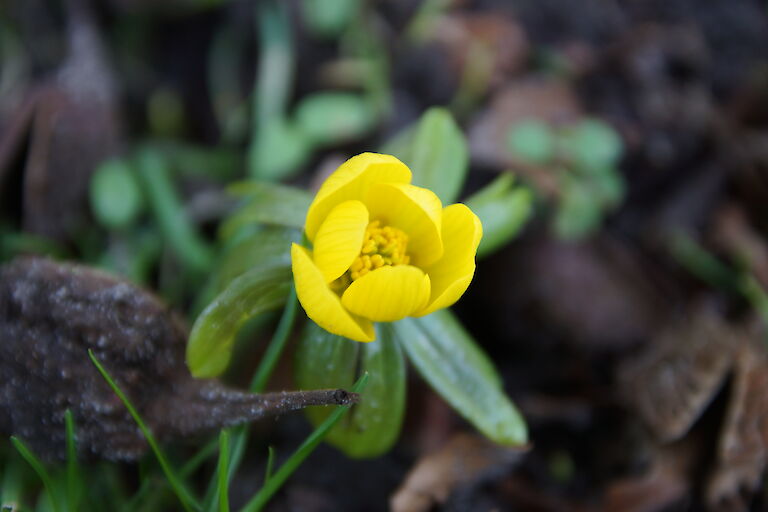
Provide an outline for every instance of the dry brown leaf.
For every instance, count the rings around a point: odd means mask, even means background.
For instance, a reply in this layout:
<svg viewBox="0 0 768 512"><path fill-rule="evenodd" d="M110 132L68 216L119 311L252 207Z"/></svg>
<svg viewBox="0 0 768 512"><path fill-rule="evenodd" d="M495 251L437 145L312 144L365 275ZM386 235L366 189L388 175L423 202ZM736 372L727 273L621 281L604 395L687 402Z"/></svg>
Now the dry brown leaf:
<svg viewBox="0 0 768 512"><path fill-rule="evenodd" d="M185 363L186 330L162 302L151 294L127 282L86 266L57 263L39 258L16 259L0 268L0 434L17 434L40 456L48 459L63 458L65 454L64 414L67 409L72 411L77 429L77 446L82 456L129 460L139 457L147 448L146 441L126 409L90 361L88 351L92 351L129 398L158 438L172 438L210 431L311 405L349 403L357 398L342 390L323 390L253 394L227 388L216 381L192 378Z"/></svg>
<svg viewBox="0 0 768 512"><path fill-rule="evenodd" d="M484 438L476 435L462 433L455 436L440 450L425 456L419 460L390 500L390 509L394 512L422 512L431 510L434 505L444 503L457 488L474 484L500 468L507 468L520 459L525 450L499 446Z"/></svg>
<svg viewBox="0 0 768 512"><path fill-rule="evenodd" d="M706 498L708 506L713 510L733 511L746 510L751 497L762 482L761 476L765 468L768 457L768 357L764 346L757 339L742 345L736 361L735 374L723 430L719 439L716 466L708 481Z"/></svg>
<svg viewBox="0 0 768 512"><path fill-rule="evenodd" d="M697 310L690 316L664 330L653 340L645 353L620 368L620 377L627 400L660 441L671 442L684 436L706 408L722 385L733 362L734 353L738 349L739 335L725 324L715 313L703 308Z"/></svg>
<svg viewBox="0 0 768 512"><path fill-rule="evenodd" d="M629 477L613 482L606 492L603 503L605 512L653 512L664 510L683 499L688 495L691 486L690 473L695 460L697 442L689 440L685 440L680 443L664 447L659 447L648 470L642 475Z"/></svg>

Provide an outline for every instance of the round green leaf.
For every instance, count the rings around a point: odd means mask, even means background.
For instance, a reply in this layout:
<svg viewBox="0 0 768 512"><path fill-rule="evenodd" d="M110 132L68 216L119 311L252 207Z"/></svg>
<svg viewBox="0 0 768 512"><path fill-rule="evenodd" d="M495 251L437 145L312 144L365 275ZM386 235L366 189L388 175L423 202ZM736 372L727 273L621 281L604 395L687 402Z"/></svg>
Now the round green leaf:
<svg viewBox="0 0 768 512"><path fill-rule="evenodd" d="M253 178L270 181L277 181L294 175L306 161L309 157L311 148L309 142L301 130L286 120L276 117L259 127L250 149L249 156L249 166L250 174Z"/></svg>
<svg viewBox="0 0 768 512"><path fill-rule="evenodd" d="M507 133L507 144L510 151L519 158L525 161L536 164L545 164L553 158L554 154L554 139L552 131L546 123L538 120L526 120L515 124L510 127Z"/></svg>
<svg viewBox="0 0 768 512"><path fill-rule="evenodd" d="M597 119L585 119L568 129L561 137L560 142L565 152L569 155L578 169L587 173L598 172L606 168L611 168L615 166L623 150L622 140L611 126Z"/></svg>
<svg viewBox="0 0 768 512"><path fill-rule="evenodd" d="M143 200L140 188L130 166L123 160L109 160L99 166L92 178L90 186L90 198L92 210L98 222L105 227L111 229L121 229L132 225L140 214L143 208Z"/></svg>
<svg viewBox="0 0 768 512"><path fill-rule="evenodd" d="M296 121L299 128L314 144L322 146L331 145L347 142L363 136L372 129L376 121L376 113L368 101L360 95L346 93L325 92L310 95L301 100L296 109Z"/></svg>

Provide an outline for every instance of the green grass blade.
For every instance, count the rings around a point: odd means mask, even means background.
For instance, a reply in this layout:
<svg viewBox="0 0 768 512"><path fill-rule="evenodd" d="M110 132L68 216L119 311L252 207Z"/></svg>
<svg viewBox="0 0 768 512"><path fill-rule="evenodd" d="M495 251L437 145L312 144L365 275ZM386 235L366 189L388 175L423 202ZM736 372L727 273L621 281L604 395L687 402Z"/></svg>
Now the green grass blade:
<svg viewBox="0 0 768 512"><path fill-rule="evenodd" d="M240 512L259 512L271 498L302 463L315 449L334 425L338 422L351 406L339 406L302 444L265 484L261 490L242 508ZM360 392L365 386L369 377L366 372L355 384L352 388L352 392Z"/></svg>
<svg viewBox="0 0 768 512"><path fill-rule="evenodd" d="M150 430L125 394L117 385L106 370L100 363L91 349L89 349L88 353L91 360L103 377L123 403L139 427L159 462L170 484L185 510L189 512L201 509L194 498L184 484L176 474L169 462L161 450Z"/></svg>
<svg viewBox="0 0 768 512"><path fill-rule="evenodd" d="M290 335L298 308L298 303L295 290L293 285L275 333L255 373L250 386L250 392L262 392L269 379ZM243 425L234 429L231 439L228 473L228 478L231 479L240 464L247 445L248 435L247 425ZM218 490L213 480L208 488L204 502L203 510L213 510L214 505L218 500Z"/></svg>
<svg viewBox="0 0 768 512"><path fill-rule="evenodd" d="M226 430L222 430L219 437L219 449L218 472L218 487L217 491L219 496L219 512L230 512L228 495L229 489L229 475L228 471L229 461L229 434Z"/></svg>
<svg viewBox="0 0 768 512"><path fill-rule="evenodd" d="M54 512L58 512L61 510L57 496L50 475L42 463L27 447L18 437L11 436L11 442L20 454L33 469L43 483L45 489L49 497L50 502Z"/></svg>
<svg viewBox="0 0 768 512"><path fill-rule="evenodd" d="M265 388L269 378L273 371L287 342L295 320L298 304L295 287L292 287L284 311L274 335L255 373L251 383L250 390L257 393L262 392Z"/></svg>
<svg viewBox="0 0 768 512"><path fill-rule="evenodd" d="M273 471L274 463L275 452L273 447L269 445L268 450L268 456L265 473L265 484L272 476Z"/></svg>
<svg viewBox="0 0 768 512"><path fill-rule="evenodd" d="M82 487L80 480L80 472L77 459L75 433L75 426L73 416L71 410L67 409L65 413L66 444L67 458L67 506L69 511L74 512L78 511L78 504L80 496L80 491Z"/></svg>

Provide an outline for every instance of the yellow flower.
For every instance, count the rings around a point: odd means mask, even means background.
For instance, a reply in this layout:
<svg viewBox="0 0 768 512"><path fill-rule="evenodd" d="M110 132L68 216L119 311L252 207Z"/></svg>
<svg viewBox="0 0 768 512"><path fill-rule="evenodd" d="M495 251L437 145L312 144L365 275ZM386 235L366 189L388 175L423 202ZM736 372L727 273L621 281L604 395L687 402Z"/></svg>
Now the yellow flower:
<svg viewBox="0 0 768 512"><path fill-rule="evenodd" d="M443 208L439 198L430 190L411 185L411 170L394 156L365 152L346 161L322 185L308 211L305 226L306 235L313 244L312 252L296 244L291 247L292 266L298 299L310 318L329 332L359 341L374 341L373 321L391 322L410 316L422 316L451 305L459 299L471 282L475 268L475 254L482 235L482 226L476 215L464 204L454 204Z"/></svg>

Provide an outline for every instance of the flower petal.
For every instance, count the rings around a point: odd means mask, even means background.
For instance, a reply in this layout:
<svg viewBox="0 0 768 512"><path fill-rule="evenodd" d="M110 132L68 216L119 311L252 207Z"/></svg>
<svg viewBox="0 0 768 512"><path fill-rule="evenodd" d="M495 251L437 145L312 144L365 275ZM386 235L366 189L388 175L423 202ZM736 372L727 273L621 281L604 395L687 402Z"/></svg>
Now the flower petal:
<svg viewBox="0 0 768 512"><path fill-rule="evenodd" d="M342 203L333 208L319 228L315 239L313 256L314 262L323 274L327 283L329 283L341 276L351 265L355 259L360 253L369 219L368 211L362 201L353 200Z"/></svg>
<svg viewBox="0 0 768 512"><path fill-rule="evenodd" d="M430 279L424 272L413 266L407 265L383 266L354 281L343 294L341 301L345 308L357 315L375 321L396 321L408 316L414 311L422 309L427 303L430 295Z"/></svg>
<svg viewBox="0 0 768 512"><path fill-rule="evenodd" d="M374 153L364 153L349 159L328 177L319 190L307 213L305 229L309 239L314 242L315 236L323 221L333 207L344 201L352 199L364 200L368 190L371 185L384 182L399 183L411 183L411 171L399 160L393 156Z"/></svg>
<svg viewBox="0 0 768 512"><path fill-rule="evenodd" d="M441 239L442 205L439 199L431 190L408 184L381 183L371 187L365 200L371 220L381 220L383 224L395 227L408 234L408 253L411 257L411 264L423 268L440 259L443 254L443 245Z"/></svg>
<svg viewBox="0 0 768 512"><path fill-rule="evenodd" d="M462 204L453 204L443 209L443 220L442 239L445 249L443 258L425 269L431 280L431 295L428 305L422 310L411 316L423 316L453 304L461 297L471 282L475 269L475 259L476 251L482 237L482 225L478 217L466 206Z"/></svg>
<svg viewBox="0 0 768 512"><path fill-rule="evenodd" d="M321 271L314 264L307 250L297 244L293 244L291 249L292 267L298 299L310 319L329 332L358 341L369 342L375 340L375 334L372 323L368 320L356 317L345 310L339 297L328 286Z"/></svg>

